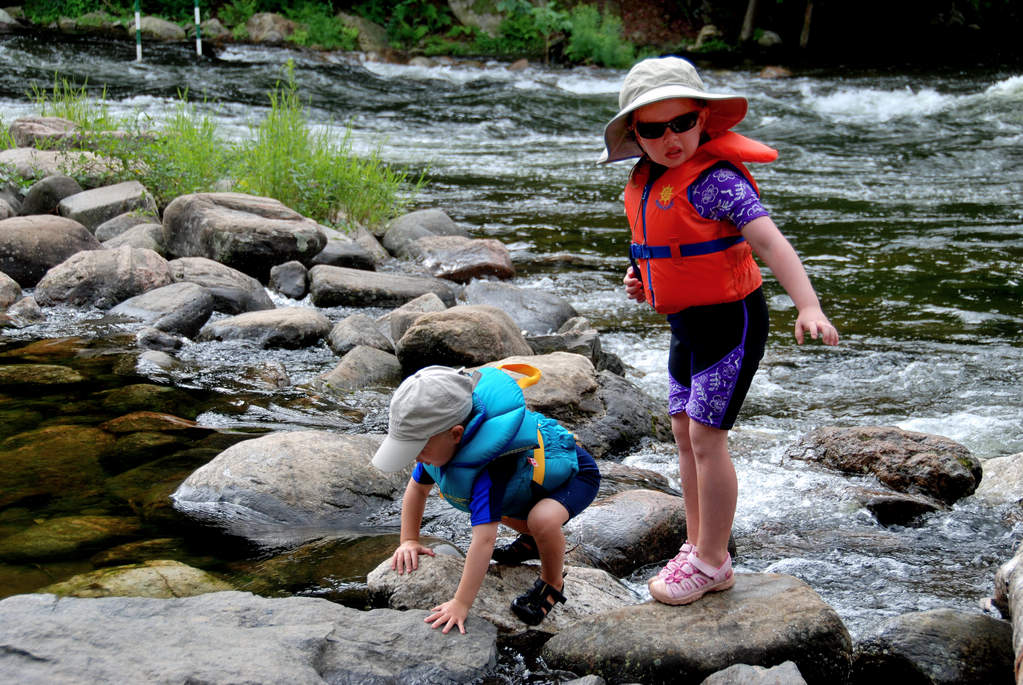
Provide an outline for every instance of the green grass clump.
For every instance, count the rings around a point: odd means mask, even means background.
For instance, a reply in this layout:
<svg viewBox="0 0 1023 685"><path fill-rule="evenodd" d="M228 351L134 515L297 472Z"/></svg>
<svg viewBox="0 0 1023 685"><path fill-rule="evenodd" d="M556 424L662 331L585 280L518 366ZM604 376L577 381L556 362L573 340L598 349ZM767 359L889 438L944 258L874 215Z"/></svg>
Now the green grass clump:
<svg viewBox="0 0 1023 685"><path fill-rule="evenodd" d="M636 57L634 46L623 39L622 22L618 17L600 12L596 7L589 5L578 5L571 10L569 17L570 28L565 55L572 62L585 64L590 63L611 68L627 68L632 65Z"/></svg>

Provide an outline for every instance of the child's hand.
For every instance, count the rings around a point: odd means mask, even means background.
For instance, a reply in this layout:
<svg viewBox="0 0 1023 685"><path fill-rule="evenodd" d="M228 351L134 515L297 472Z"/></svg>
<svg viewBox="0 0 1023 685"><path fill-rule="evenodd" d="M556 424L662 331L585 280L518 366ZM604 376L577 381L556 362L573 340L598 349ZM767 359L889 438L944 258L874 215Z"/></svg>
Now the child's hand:
<svg viewBox="0 0 1023 685"><path fill-rule="evenodd" d="M417 541L404 541L396 550L392 556L391 567L401 576L406 569L410 572L418 568L418 555L423 554L431 556L435 556L435 552L431 549L423 546Z"/></svg>
<svg viewBox="0 0 1023 685"><path fill-rule="evenodd" d="M808 332L811 338L815 340L820 337L825 344L832 345L838 345L839 335L836 328L829 321L820 308L809 307L799 312L795 326L795 338L798 344L804 344L804 332Z"/></svg>
<svg viewBox="0 0 1023 685"><path fill-rule="evenodd" d="M432 609L433 613L424 619L424 622L431 623L434 630L443 623L445 623L442 633L447 634L453 625L457 625L461 633L465 635L464 623L468 615L469 607L463 604L456 599L452 599Z"/></svg>
<svg viewBox="0 0 1023 685"><path fill-rule="evenodd" d="M637 278L631 265L627 270L626 274L623 280L628 298L641 302L645 302L645 297L643 284L641 280Z"/></svg>

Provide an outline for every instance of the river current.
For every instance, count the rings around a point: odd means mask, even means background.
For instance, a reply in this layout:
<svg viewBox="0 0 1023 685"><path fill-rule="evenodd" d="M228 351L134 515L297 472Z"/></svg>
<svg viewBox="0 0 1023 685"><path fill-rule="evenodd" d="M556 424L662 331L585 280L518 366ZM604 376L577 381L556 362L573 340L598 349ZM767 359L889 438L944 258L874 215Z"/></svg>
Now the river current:
<svg viewBox="0 0 1023 685"><path fill-rule="evenodd" d="M803 259L825 309L843 337L838 347L794 343L792 303L765 269L772 324L768 350L731 440L740 486L736 523L737 570L789 573L809 583L841 616L855 639L889 616L941 607L980 612L999 565L1010 558L1023 533L1009 510L971 497L910 527L879 525L854 497L854 488L877 486L872 478L837 475L783 455L806 432L821 426L887 425L946 436L964 444L982 461L1023 451L1023 87L1023 75L998 70L905 72L867 71L805 71L784 79L760 79L756 70L700 69L710 90L745 94L751 113L735 130L778 148L778 162L753 168L766 204ZM421 67L362 62L351 55L303 53L279 48L232 47L198 60L183 47L146 48L143 64L134 63L134 46L86 39L72 43L12 37L0 42L0 119L36 113L26 93L32 85L51 88L55 73L105 96L112 113L169 114L181 88L205 102L226 135L244 136L266 108L268 93L290 58L312 122L342 134L348 125L356 152L378 151L383 159L428 180L414 206L441 208L477 236L501 239L511 250L518 269L516 285L559 293L598 327L603 346L626 362L629 379L655 397L667 397L667 327L655 313L626 299L620 286L628 238L620 198L630 164L597 166L603 125L614 114L624 71L591 68L510 70L501 62ZM386 429L386 398L369 392L350 401L367 415L359 424L345 421L345 407L289 402L288 394L260 394L246 378L254 362L281 363L298 386L337 363L330 350L238 352L223 344L190 344L180 354L188 372L139 369L153 380L238 395L238 411L208 411L199 422L220 427ZM78 332L96 313L50 312L47 323L4 333L6 339L30 340ZM651 444L623 457L626 463L659 471L678 484L672 445ZM325 312L335 321L351 312L340 308ZM642 577L624 580L643 593Z"/></svg>

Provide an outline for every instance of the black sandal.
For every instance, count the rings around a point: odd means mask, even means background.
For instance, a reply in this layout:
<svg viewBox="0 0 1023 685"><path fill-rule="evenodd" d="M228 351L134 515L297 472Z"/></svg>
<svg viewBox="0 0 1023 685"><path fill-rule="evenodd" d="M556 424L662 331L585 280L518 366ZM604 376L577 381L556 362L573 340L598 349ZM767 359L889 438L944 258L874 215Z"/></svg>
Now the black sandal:
<svg viewBox="0 0 1023 685"><path fill-rule="evenodd" d="M506 545L499 547L495 547L492 553L492 559L500 564L509 565L513 565L520 564L526 560L539 559L539 554L535 541L531 536L524 534L520 534L514 541Z"/></svg>
<svg viewBox="0 0 1023 685"><path fill-rule="evenodd" d="M557 604L566 602L566 598L563 593L552 587L541 579L537 579L532 589L516 598L511 605L512 612L521 620L528 625L538 625Z"/></svg>

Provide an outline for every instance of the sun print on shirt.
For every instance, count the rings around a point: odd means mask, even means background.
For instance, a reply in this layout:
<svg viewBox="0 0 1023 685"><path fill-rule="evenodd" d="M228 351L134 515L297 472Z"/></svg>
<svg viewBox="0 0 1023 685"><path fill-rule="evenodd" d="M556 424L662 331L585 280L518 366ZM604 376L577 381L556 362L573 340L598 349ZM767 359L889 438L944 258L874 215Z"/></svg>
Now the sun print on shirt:
<svg viewBox="0 0 1023 685"><path fill-rule="evenodd" d="M663 210L667 210L671 208L673 204L673 200L674 190L672 185L665 185L660 192L660 197L655 201L658 207Z"/></svg>

